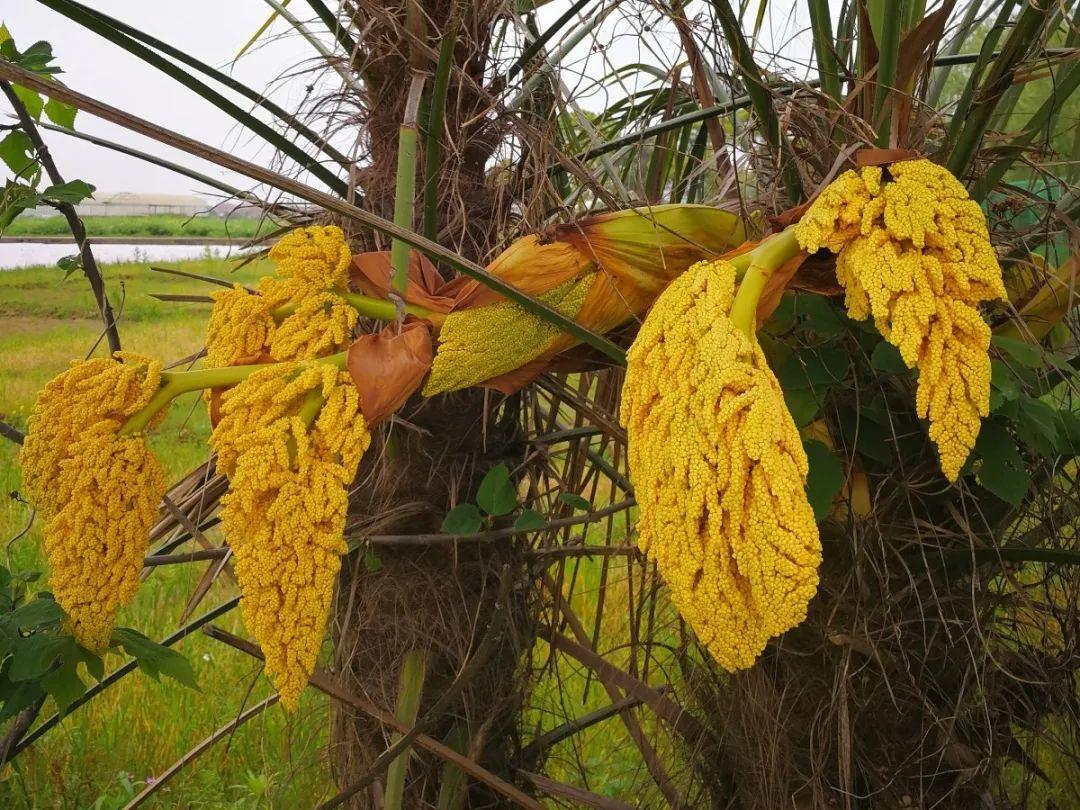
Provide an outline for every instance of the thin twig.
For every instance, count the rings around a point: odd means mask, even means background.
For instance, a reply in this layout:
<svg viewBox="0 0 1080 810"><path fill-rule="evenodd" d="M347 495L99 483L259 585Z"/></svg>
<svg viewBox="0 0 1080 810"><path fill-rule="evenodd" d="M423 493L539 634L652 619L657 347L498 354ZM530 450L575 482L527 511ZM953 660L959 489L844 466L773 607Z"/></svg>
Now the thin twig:
<svg viewBox="0 0 1080 810"><path fill-rule="evenodd" d="M214 732L182 756L172 765L156 777L147 783L143 790L124 806L124 810L133 810L138 807L175 775L219 741L232 733L246 722L278 702L280 695L274 694L249 708Z"/></svg>
<svg viewBox="0 0 1080 810"><path fill-rule="evenodd" d="M149 266L151 271L160 273L169 274L201 281L230 289L234 288L235 282L211 276L170 268L155 266ZM249 287L243 286L249 293L256 294L256 291Z"/></svg>
<svg viewBox="0 0 1080 810"><path fill-rule="evenodd" d="M0 435L13 442L20 445L24 443L25 438L25 434L16 428L0 420Z"/></svg>
<svg viewBox="0 0 1080 810"><path fill-rule="evenodd" d="M26 707L18 713L11 727L0 744L0 767L2 767L21 750L18 746L23 737L38 716L45 701L46 695L42 694L32 705Z"/></svg>
<svg viewBox="0 0 1080 810"><path fill-rule="evenodd" d="M633 807L619 800L597 794L579 787L562 783L540 774L519 770L518 772L529 780L538 790L551 796L571 800L576 807L590 807L599 810L633 810Z"/></svg>
<svg viewBox="0 0 1080 810"><path fill-rule="evenodd" d="M489 541L527 534L531 534L571 526L590 523L609 515L623 511L633 506L635 502L631 497L600 509L578 516L557 519L546 522L544 526L534 529L516 529L512 527L481 532L457 535L442 533L435 533L404 535L375 535L357 539L377 545L448 545L461 542Z"/></svg>
<svg viewBox="0 0 1080 810"><path fill-rule="evenodd" d="M150 297L160 301L167 302L200 303L213 303L213 299L209 295L187 294L149 293Z"/></svg>
<svg viewBox="0 0 1080 810"><path fill-rule="evenodd" d="M151 555L144 558L144 567L150 567L186 563L207 560L224 558L229 552L229 548L209 548L186 553L174 554Z"/></svg>
<svg viewBox="0 0 1080 810"><path fill-rule="evenodd" d="M614 546L588 545L570 545L527 550L526 555L531 558L546 561L567 557L590 556L627 556L644 558L642 552L635 546L624 545Z"/></svg>
<svg viewBox="0 0 1080 810"><path fill-rule="evenodd" d="M83 271L89 282L103 320L111 354L121 350L120 340L112 310L105 291L104 283L87 237L85 229L72 204L67 202L52 202L64 217L79 249ZM21 127L34 146L39 161L54 185L61 185L65 182L35 124L25 106L7 81L0 81L0 87L15 111Z"/></svg>
<svg viewBox="0 0 1080 810"><path fill-rule="evenodd" d="M642 705L642 699L635 695L628 695L622 699L564 723L535 738L521 750L520 761L524 763L530 763L539 757L543 752L579 732L625 711Z"/></svg>

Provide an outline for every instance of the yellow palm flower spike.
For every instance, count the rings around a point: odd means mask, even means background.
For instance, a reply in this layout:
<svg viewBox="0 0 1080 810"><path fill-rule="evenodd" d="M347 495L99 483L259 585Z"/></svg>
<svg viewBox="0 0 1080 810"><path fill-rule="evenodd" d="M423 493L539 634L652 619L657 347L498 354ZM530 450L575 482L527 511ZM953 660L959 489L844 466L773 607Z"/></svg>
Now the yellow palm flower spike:
<svg viewBox="0 0 1080 810"><path fill-rule="evenodd" d="M239 457L257 444L256 431L282 419L288 419L298 415L305 398L310 391L317 389L327 398L338 381L338 370L329 364L316 364L305 368L301 363L293 361L274 364L258 370L222 395L220 409L220 418L211 435L210 444L217 456L217 469L232 478Z"/></svg>
<svg viewBox="0 0 1080 810"><path fill-rule="evenodd" d="M658 296L629 352L621 415L628 437L630 471L639 507L638 543L655 562L669 587L676 607L717 662L730 671L750 667L764 648L767 640L801 623L817 586L821 549L815 519L804 490L808 466L799 433L785 405L782 391L750 329L729 318L736 269L725 261L698 262Z"/></svg>
<svg viewBox="0 0 1080 810"><path fill-rule="evenodd" d="M930 422L930 436L938 448L942 470L954 482L975 443L983 417L988 414L990 385L990 330L977 309L981 302L1005 298L1005 289L983 213L956 178L944 168L922 159L893 163L885 179L878 167L846 172L817 197L795 229L801 247L811 252L823 247L838 253L837 278L845 290L848 314L857 320L872 317L881 335L898 348L908 367L920 369L915 412Z"/></svg>
<svg viewBox="0 0 1080 810"><path fill-rule="evenodd" d="M347 549L343 536L347 507L347 492L370 438L350 376L327 364L304 369L288 363L258 372L223 396L223 418L215 429L213 441L219 452L219 464L230 477L230 490L222 499L223 528L236 558L236 572L241 591L244 623L263 649L267 673L288 711L294 711L315 665L321 645L342 555ZM305 412L314 395L316 405L321 404L317 417Z"/></svg>
<svg viewBox="0 0 1080 810"><path fill-rule="evenodd" d="M211 294L214 303L208 323L206 341L206 366L212 368L229 366L244 358L258 357L267 351L276 328L267 299L263 296L250 293L242 285L235 285L232 289L219 291Z"/></svg>
<svg viewBox="0 0 1080 810"><path fill-rule="evenodd" d="M439 343L430 374L423 390L423 395L428 396L469 387L514 370L540 357L560 339L561 329L512 302L500 301L495 303L451 312L445 319L439 333ZM597 277L597 273L588 273L581 278L571 278L538 298L569 318L577 315Z"/></svg>
<svg viewBox="0 0 1080 810"><path fill-rule="evenodd" d="M352 341L354 328L358 318L358 312L340 297L329 293L314 293L302 298L296 310L282 321L271 338L269 347L271 356L278 361L314 358L337 352Z"/></svg>
<svg viewBox="0 0 1080 810"><path fill-rule="evenodd" d="M269 251L269 258L277 263L277 272L279 276L302 284L304 288L312 290L347 289L349 268L352 257L342 230L335 226L311 226L293 230L284 235Z"/></svg>
<svg viewBox="0 0 1080 810"><path fill-rule="evenodd" d="M207 367L222 367L270 353L275 360L310 359L337 351L350 341L357 316L356 311L331 292L347 290L351 255L342 230L334 226L314 226L292 230L271 247L269 257L277 263L276 275L261 278L256 295L239 286L212 294L214 301L207 332ZM273 310L289 303L297 304L295 309L279 326L274 322Z"/></svg>
<svg viewBox="0 0 1080 810"><path fill-rule="evenodd" d="M45 386L34 407L20 458L25 492L47 520L44 532L44 546L50 569L50 587L67 617L68 627L81 645L100 653L108 644L117 611L135 595L151 528L156 521L165 486L162 468L149 449L144 435L117 436L124 421L147 403L160 384L162 363L124 352L123 361L101 358L77 362Z"/></svg>

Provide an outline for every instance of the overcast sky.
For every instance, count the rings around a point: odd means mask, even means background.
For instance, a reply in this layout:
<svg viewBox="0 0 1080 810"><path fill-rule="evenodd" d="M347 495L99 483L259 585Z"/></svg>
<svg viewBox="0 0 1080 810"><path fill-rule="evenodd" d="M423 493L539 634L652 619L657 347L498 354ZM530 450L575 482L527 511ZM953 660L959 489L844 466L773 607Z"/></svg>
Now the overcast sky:
<svg viewBox="0 0 1080 810"><path fill-rule="evenodd" d="M267 162L273 150L240 130L228 116L215 110L212 105L126 52L33 0L3 0L0 15L21 49L42 38L51 42L66 83L77 90L152 121L248 159ZM156 0L87 0L90 5L184 50L254 88L265 91L269 82L312 58L312 48L280 19L258 46L233 64L234 57L272 11L263 0L185 0L179 3ZM649 4L626 2L599 29L600 40L609 46L600 55L591 51L587 42L573 52L564 80L573 90L590 84L614 66L643 62L665 69L681 57L674 32L660 28L642 39L640 31ZM104 191L123 191L206 194L197 182L150 164L58 134L47 132L47 140L66 178L81 177ZM804 2L770 2L764 30L773 32L792 69L805 64L810 47L807 35ZM82 113L75 128L160 155L245 189L252 186L248 181ZM303 101L307 80L297 76L270 84L270 97L291 111ZM556 0L542 8L542 22L556 18L567 6L569 0ZM303 19L311 14L305 3L294 3L289 9ZM586 107L603 103L599 95L583 99ZM7 116L9 109L0 101L0 115ZM613 86L607 92L621 94L621 88Z"/></svg>

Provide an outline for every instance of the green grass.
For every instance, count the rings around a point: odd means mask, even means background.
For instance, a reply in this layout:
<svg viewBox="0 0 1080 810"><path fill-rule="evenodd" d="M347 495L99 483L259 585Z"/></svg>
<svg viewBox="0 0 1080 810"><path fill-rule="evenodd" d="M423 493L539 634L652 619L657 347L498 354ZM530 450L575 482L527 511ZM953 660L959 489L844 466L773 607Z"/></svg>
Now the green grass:
<svg viewBox="0 0 1080 810"><path fill-rule="evenodd" d="M201 689L197 693L167 679L160 684L140 673L132 674L69 717L0 775L0 807L120 807L141 789L147 778L157 775L212 732L270 691L253 660L198 633L181 642L178 649L193 663ZM307 807L330 795L331 783L325 757L329 707L322 696L310 689L294 718L275 706L241 728L228 743L221 742L163 788L150 804L157 807ZM100 327L86 280L77 274L65 281L53 267L0 272L0 418L23 428L38 389L73 359L83 357L98 338ZM203 283L151 272L136 264L107 265L105 280L115 308L120 312L120 332L125 348L173 360L200 349L209 306L202 304L165 304L148 297L149 292L204 293L214 289ZM122 612L119 623L159 639L171 633L206 564L158 568L141 588L134 603ZM175 404L152 441L171 481L206 459L209 428L205 406L194 394ZM45 568L39 549L41 522L35 520L29 532L10 547L10 562L17 568ZM30 520L27 506L7 496L0 501L0 543L15 537ZM226 261L194 261L176 265L189 271L249 282L269 268L252 264L232 275ZM0 490L6 494L20 488L15 445L0 443ZM236 592L223 578L213 586L198 613L231 598ZM239 616L234 612L218 622L229 631L243 633ZM106 659L110 670L123 660L114 654Z"/></svg>
<svg viewBox="0 0 1080 810"><path fill-rule="evenodd" d="M90 216L81 218L89 236L144 236L249 238L264 233L272 232L276 227L272 222L252 219L207 216L192 218L179 215L161 215L137 216ZM5 236L66 236L70 233L66 220L60 216L36 218L25 216L17 219L3 231Z"/></svg>

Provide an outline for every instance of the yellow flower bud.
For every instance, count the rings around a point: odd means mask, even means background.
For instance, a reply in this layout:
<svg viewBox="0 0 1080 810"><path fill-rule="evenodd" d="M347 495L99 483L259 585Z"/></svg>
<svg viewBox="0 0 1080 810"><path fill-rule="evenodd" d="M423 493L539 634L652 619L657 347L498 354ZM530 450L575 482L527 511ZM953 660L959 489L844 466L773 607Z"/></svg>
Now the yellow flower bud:
<svg viewBox="0 0 1080 810"><path fill-rule="evenodd" d="M267 351L276 327L266 300L263 296L250 293L242 286L236 285L233 289L216 292L211 295L214 304L208 324L206 342L207 352L206 367L222 367L231 365L243 358L257 357Z"/></svg>
<svg viewBox="0 0 1080 810"><path fill-rule="evenodd" d="M446 318L439 333L439 343L430 374L423 390L424 396L430 396L475 385L518 368L544 355L563 335L559 328L512 302L500 301L495 303L451 312ZM595 272L578 278L574 278L539 296L540 300L569 317L576 316L597 277Z"/></svg>

